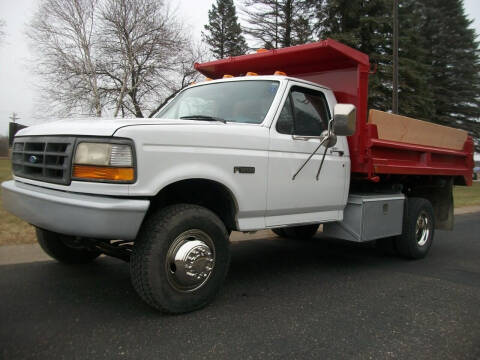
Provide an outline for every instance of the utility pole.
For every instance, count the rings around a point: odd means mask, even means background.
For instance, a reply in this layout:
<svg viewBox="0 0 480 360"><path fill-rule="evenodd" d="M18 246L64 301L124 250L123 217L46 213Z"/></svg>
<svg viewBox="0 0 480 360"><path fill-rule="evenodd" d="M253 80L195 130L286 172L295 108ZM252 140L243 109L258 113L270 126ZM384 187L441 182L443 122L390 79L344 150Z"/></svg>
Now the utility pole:
<svg viewBox="0 0 480 360"><path fill-rule="evenodd" d="M392 51L393 55L393 79L392 84L393 88L392 101L392 111L394 114L398 114L398 45L398 0L394 0L393 3L393 47Z"/></svg>
<svg viewBox="0 0 480 360"><path fill-rule="evenodd" d="M275 3L275 49L278 49L278 0L276 0Z"/></svg>
<svg viewBox="0 0 480 360"><path fill-rule="evenodd" d="M14 111L11 116L9 118L13 123L17 122L15 121L20 119Z"/></svg>

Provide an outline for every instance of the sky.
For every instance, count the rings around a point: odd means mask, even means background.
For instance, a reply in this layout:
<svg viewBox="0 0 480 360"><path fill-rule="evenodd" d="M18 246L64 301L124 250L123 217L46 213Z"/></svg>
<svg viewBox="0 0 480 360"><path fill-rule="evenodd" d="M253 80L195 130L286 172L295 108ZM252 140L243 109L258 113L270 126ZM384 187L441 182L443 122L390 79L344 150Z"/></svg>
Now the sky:
<svg viewBox="0 0 480 360"><path fill-rule="evenodd" d="M6 36L0 47L0 135L7 135L9 118L14 111L19 117L18 123L30 125L44 121L44 117L36 110L39 99L39 95L34 83L40 79L32 76L29 68L34 60L28 41L25 35L26 25L32 17L37 7L38 0L0 0L0 18L6 22L5 30ZM200 40L200 34L204 25L208 20L208 12L214 0L174 0L170 2L193 36Z"/></svg>
<svg viewBox="0 0 480 360"><path fill-rule="evenodd" d="M0 135L7 135L9 118L13 112L17 113L21 124L31 125L44 120L45 116L39 113L37 107L39 95L35 87L36 78L32 76L29 68L34 60L25 35L26 25L33 15L39 0L0 0L0 16L6 23L5 31L7 35L0 47ZM177 14L191 31L193 37L199 39L203 26L208 20L208 11L215 0L172 0L171 4L177 8ZM480 0L464 0L467 16L474 21L473 26L480 36Z"/></svg>

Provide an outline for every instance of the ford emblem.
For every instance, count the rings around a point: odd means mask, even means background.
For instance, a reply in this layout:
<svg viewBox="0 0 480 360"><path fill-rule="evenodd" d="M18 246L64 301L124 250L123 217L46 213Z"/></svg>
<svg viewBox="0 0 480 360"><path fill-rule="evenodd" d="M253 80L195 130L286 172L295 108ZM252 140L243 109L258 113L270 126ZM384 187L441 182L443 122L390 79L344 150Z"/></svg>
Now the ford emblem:
<svg viewBox="0 0 480 360"><path fill-rule="evenodd" d="M28 163L36 164L38 162L39 158L37 156L33 155L31 155L28 160L30 162Z"/></svg>

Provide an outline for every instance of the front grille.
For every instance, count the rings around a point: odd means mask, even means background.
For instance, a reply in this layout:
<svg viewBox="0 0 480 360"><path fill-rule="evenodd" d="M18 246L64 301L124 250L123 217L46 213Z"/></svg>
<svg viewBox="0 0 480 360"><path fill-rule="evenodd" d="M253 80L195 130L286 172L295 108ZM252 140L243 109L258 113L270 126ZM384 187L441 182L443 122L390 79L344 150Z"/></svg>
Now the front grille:
<svg viewBox="0 0 480 360"><path fill-rule="evenodd" d="M16 176L26 178L47 182L62 184L70 184L71 178L71 161L75 139L72 137L60 137L47 136L43 137L21 137L15 138L12 153L12 168L13 172Z"/></svg>

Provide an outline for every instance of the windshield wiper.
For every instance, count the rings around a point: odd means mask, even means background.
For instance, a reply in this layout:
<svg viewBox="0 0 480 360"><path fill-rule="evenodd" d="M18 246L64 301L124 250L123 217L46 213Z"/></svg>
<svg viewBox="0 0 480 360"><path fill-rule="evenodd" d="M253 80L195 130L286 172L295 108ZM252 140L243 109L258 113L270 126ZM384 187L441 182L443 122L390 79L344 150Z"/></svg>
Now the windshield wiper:
<svg viewBox="0 0 480 360"><path fill-rule="evenodd" d="M226 120L222 118L204 115L189 115L187 116L183 116L179 118L182 119L198 120L211 121L218 121L224 123L225 125L227 121Z"/></svg>

